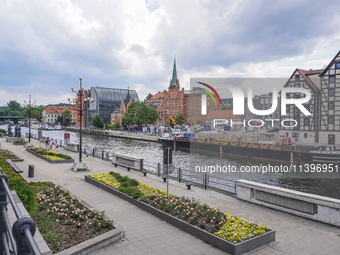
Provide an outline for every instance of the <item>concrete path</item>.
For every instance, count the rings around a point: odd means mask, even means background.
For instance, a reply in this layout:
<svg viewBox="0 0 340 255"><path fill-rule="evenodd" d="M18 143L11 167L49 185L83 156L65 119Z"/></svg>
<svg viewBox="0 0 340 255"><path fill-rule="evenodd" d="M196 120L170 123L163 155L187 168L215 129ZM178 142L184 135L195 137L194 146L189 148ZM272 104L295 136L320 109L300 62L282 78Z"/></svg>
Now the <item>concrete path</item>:
<svg viewBox="0 0 340 255"><path fill-rule="evenodd" d="M93 255L130 254L227 254L162 221L125 201L103 191L84 181L84 176L90 172L80 172L76 173L69 170L72 164L51 164L26 152L23 146L16 146L5 142L5 138L0 138L1 148L11 150L24 159L24 161L16 163L23 171L22 176L29 181L51 181L63 187L81 199L91 207L100 210L105 210L108 217L114 220L116 225L125 230L125 238L119 242L92 253ZM267 255L281 255L285 254L300 255L312 254L323 255L340 254L340 228L334 227L255 205L212 191L205 191L199 188L193 187L192 190L187 190L184 184L170 180L169 193L194 197L221 210L276 230L276 242L261 247L246 254ZM144 177L142 173L134 171L129 172L122 168L115 168L111 163L92 157L87 158L82 160L87 163L92 172L105 172L114 171L129 176L154 187L166 190L166 185L161 178L151 175ZM28 178L28 165L35 165L35 173L34 178ZM70 154L74 159L78 160L78 154L60 149L60 152ZM44 145L37 141L32 141L36 146Z"/></svg>

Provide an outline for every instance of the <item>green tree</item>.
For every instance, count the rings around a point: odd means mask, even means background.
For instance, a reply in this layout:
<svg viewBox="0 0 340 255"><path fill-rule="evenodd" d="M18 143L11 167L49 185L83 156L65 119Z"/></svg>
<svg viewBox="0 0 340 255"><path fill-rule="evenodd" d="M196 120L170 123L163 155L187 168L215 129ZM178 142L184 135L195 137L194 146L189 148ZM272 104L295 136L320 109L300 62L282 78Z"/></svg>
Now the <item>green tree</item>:
<svg viewBox="0 0 340 255"><path fill-rule="evenodd" d="M9 108L3 108L5 109L1 109L0 112L0 116L9 116L9 110L10 112Z"/></svg>
<svg viewBox="0 0 340 255"><path fill-rule="evenodd" d="M36 120L41 121L42 117L42 113L45 108L46 107L39 106L41 107L30 107L31 113L31 118L38 119ZM27 118L29 117L29 113L28 110L29 110L26 106L22 112L22 116L26 117Z"/></svg>
<svg viewBox="0 0 340 255"><path fill-rule="evenodd" d="M120 126L119 123L118 123L111 125L112 124L108 124L106 125L106 129L111 130L120 130Z"/></svg>
<svg viewBox="0 0 340 255"><path fill-rule="evenodd" d="M153 108L147 106L146 102L141 102L137 101L130 104L122 119L122 122L123 126L129 126L134 124L139 126L144 125L152 124L153 123L159 118L159 114L158 111Z"/></svg>
<svg viewBox="0 0 340 255"><path fill-rule="evenodd" d="M144 101L142 104L141 102L138 108L137 108L134 120L135 123L139 126L145 125L152 124L159 118L159 114L158 111L153 108L147 106L147 105Z"/></svg>
<svg viewBox="0 0 340 255"><path fill-rule="evenodd" d="M65 114L67 118L71 119L71 111L69 109L65 109L64 111L64 115Z"/></svg>
<svg viewBox="0 0 340 255"><path fill-rule="evenodd" d="M97 128L102 128L104 127L104 123L101 117L99 116L101 115L96 115L92 120L92 125Z"/></svg>
<svg viewBox="0 0 340 255"><path fill-rule="evenodd" d="M185 116L181 113L180 113L175 116L175 120L176 124L181 125L185 123Z"/></svg>
<svg viewBox="0 0 340 255"><path fill-rule="evenodd" d="M134 122L136 111L140 104L140 103L138 100L137 102L133 102L128 106L127 110L124 114L123 118L122 119L122 125L126 127L127 126L129 126L135 124Z"/></svg>
<svg viewBox="0 0 340 255"><path fill-rule="evenodd" d="M22 108L18 102L14 100L12 100L8 103L7 104L9 108L11 112L12 110L13 112L20 111L18 112L22 111Z"/></svg>
<svg viewBox="0 0 340 255"><path fill-rule="evenodd" d="M145 101L147 101L152 97L154 96L150 93L146 96Z"/></svg>

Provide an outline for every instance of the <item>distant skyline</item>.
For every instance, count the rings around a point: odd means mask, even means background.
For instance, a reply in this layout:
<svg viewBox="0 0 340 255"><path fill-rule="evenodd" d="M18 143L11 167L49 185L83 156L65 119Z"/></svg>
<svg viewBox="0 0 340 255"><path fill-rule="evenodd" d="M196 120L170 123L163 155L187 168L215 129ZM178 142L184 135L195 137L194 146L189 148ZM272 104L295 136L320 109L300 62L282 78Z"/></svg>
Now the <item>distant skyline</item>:
<svg viewBox="0 0 340 255"><path fill-rule="evenodd" d="M79 77L83 78L83 87L88 88L93 86L135 89L142 101L150 93L154 94L167 88L171 79L173 62L176 55L177 72L181 87L190 90L190 78L288 78L296 68L309 69L324 68L340 50L340 10L338 1L296 0L279 1L263 0L246 1L208 0L167 1L163 0L96 0L56 0L52 1L34 0L2 0L0 4L1 35L0 48L0 106L6 105L10 100L15 100L23 105L30 95L40 105L67 103L67 99L75 96L71 91L71 87L79 88ZM260 94L270 92L270 88L265 87L255 93Z"/></svg>

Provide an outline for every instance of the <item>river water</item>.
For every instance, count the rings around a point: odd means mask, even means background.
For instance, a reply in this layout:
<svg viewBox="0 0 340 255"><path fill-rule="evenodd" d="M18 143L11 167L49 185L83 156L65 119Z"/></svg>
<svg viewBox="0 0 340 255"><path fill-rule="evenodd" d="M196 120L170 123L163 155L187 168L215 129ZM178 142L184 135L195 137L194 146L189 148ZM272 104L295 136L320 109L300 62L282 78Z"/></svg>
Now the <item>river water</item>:
<svg viewBox="0 0 340 255"><path fill-rule="evenodd" d="M309 193L331 197L340 199L340 173L333 173L329 175L320 175L301 173L264 173L222 173L218 174L209 174L209 185L218 187L220 189L233 192L234 187L234 183L227 180L235 181L239 179L245 179ZM96 148L100 156L102 150L109 146L111 153L127 154L127 155L144 159L144 167L149 171L157 172L157 163L162 163L163 159L163 149L161 144L152 142L104 136L100 136L83 134L83 146L88 145L91 149ZM187 179L193 179L199 183L203 183L204 174L200 174L196 173L197 168L204 169L204 166L229 166L238 169L243 166L254 166L267 165L281 167L282 163L267 162L263 160L250 160L245 158L235 157L221 157L217 155L211 155L204 153L199 153L179 150L173 151L173 164L177 167L174 176L178 176L178 167L182 169L182 178ZM55 140L64 142L64 135L65 131L47 131L43 130L42 134ZM70 141L73 143L79 143L79 134L74 132L66 132L70 134ZM28 132L28 128L22 127L20 132L23 135ZM37 136L38 131L30 129L33 136ZM0 128L7 130L7 126L0 126ZM14 127L12 129L14 133Z"/></svg>

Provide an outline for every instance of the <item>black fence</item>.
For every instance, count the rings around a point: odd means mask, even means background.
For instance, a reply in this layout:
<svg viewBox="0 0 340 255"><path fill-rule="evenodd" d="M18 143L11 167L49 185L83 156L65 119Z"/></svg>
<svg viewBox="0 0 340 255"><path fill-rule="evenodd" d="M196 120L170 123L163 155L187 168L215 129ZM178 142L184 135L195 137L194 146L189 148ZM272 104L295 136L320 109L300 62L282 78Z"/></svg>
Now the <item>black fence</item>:
<svg viewBox="0 0 340 255"><path fill-rule="evenodd" d="M212 176L206 173L199 173L193 172L187 169L183 169L180 167L176 167L174 172L169 175L169 178L178 180L180 182L190 182L194 185L201 186L203 185L204 189L212 188L219 191L223 191L236 194L236 181L221 177ZM159 177L163 176L163 165L160 163L151 162L144 159L143 162L143 169L150 173L157 174L158 178ZM106 155L106 147L96 147L91 149L89 155L93 157L101 158L103 160L111 160L112 152L109 147L109 156ZM85 153L85 150L82 151Z"/></svg>
<svg viewBox="0 0 340 255"><path fill-rule="evenodd" d="M11 193L7 184L8 180L7 175L0 172L0 255L6 254L29 255L40 255L41 253L33 237L35 233L36 229L36 225L33 219L29 217L23 217ZM14 222L12 228L8 216L7 209L8 199L12 207L17 220Z"/></svg>
<svg viewBox="0 0 340 255"><path fill-rule="evenodd" d="M181 167L176 167L173 173L169 174L169 178L176 180L179 182L188 183L202 187L203 186L205 190L212 188L218 190L236 194L236 181L220 177L212 176L207 173L197 173L186 169L182 169ZM144 169L149 172L157 174L158 177L165 177L163 174L163 165L159 163L157 164L144 160Z"/></svg>

